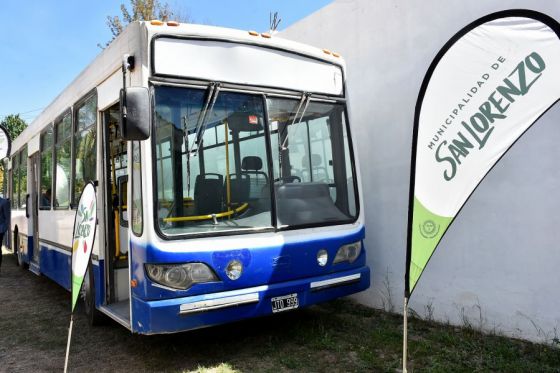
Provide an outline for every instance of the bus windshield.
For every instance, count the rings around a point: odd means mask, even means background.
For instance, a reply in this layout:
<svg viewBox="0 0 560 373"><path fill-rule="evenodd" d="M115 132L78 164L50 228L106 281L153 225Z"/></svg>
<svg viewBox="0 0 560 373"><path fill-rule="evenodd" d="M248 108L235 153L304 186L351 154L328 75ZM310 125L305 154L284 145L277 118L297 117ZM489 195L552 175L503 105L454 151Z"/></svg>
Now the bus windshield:
<svg viewBox="0 0 560 373"><path fill-rule="evenodd" d="M353 221L356 216L355 188L345 121L344 105L318 102L306 99L264 98L264 95L188 88L157 86L155 90L155 171L157 182L157 225L164 235L219 232L237 230L277 228L314 224L330 224ZM272 208L274 197L276 209ZM273 166L269 169L270 159Z"/></svg>

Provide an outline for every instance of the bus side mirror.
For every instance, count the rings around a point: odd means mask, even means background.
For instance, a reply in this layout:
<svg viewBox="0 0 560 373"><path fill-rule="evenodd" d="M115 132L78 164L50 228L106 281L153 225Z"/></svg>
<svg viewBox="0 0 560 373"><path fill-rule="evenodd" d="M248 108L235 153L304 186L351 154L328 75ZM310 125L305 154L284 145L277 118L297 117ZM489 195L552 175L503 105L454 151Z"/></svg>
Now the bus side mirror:
<svg viewBox="0 0 560 373"><path fill-rule="evenodd" d="M142 87L129 87L125 89L121 89L120 96L120 131L123 139L127 141L134 140L145 140L149 138L150 134L150 123L151 119L150 110L150 98L148 88Z"/></svg>

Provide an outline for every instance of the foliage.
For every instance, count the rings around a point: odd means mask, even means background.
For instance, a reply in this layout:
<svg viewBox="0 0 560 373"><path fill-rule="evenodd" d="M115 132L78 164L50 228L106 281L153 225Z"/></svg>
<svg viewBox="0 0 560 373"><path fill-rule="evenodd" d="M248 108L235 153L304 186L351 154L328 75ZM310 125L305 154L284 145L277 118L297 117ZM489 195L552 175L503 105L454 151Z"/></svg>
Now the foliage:
<svg viewBox="0 0 560 373"><path fill-rule="evenodd" d="M21 118L19 114L12 114L5 117L0 121L0 125L6 128L10 137L12 141L27 127L27 123ZM0 192L1 190L4 196L6 191L5 187L4 178L5 174L4 169L4 165L0 163Z"/></svg>
<svg viewBox="0 0 560 373"><path fill-rule="evenodd" d="M13 114L5 117L0 123L0 125L4 126L7 130L9 134L12 141L27 127L27 123L21 118L19 114Z"/></svg>
<svg viewBox="0 0 560 373"><path fill-rule="evenodd" d="M103 46L98 44L99 47L103 48L109 45L126 27L130 23L137 21L147 21L157 19L164 21L172 20L177 20L183 22L188 22L189 18L178 11L180 10L172 10L167 2L162 3L158 0L130 0L130 10L122 3L120 7L122 15L120 16L107 16L107 20L106 22L112 34L112 39Z"/></svg>

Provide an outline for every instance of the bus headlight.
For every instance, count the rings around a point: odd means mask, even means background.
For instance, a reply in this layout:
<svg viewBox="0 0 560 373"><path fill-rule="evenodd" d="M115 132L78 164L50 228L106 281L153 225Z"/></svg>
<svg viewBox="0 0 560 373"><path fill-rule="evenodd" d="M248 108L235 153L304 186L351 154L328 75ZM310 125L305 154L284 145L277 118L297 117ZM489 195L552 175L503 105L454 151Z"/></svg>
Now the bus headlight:
<svg viewBox="0 0 560 373"><path fill-rule="evenodd" d="M352 263L357 259L360 254L362 245L360 241L344 245L340 247L333 261L333 264L344 262Z"/></svg>
<svg viewBox="0 0 560 373"><path fill-rule="evenodd" d="M159 284L176 289L184 290L197 283L201 283L219 281L216 275L206 264L200 263L186 263L184 264L145 264L146 273L151 280Z"/></svg>

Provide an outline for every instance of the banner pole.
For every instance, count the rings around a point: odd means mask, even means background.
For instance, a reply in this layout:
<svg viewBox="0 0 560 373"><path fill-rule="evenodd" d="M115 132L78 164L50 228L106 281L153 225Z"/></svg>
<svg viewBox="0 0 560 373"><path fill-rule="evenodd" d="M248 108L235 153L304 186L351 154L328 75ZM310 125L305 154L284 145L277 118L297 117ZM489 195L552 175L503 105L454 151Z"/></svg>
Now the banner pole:
<svg viewBox="0 0 560 373"><path fill-rule="evenodd" d="M404 296L403 318L403 370L402 368L403 373L407 373L407 342L408 338L407 318L408 298Z"/></svg>
<svg viewBox="0 0 560 373"><path fill-rule="evenodd" d="M64 373L68 372L67 371L67 368L69 356L69 352L70 348L72 331L73 323L73 313L71 313L71 318L70 322L68 338L67 343L66 353L64 369Z"/></svg>

